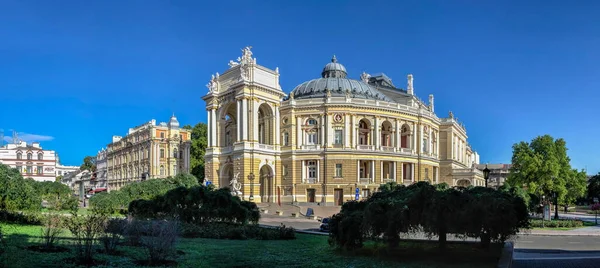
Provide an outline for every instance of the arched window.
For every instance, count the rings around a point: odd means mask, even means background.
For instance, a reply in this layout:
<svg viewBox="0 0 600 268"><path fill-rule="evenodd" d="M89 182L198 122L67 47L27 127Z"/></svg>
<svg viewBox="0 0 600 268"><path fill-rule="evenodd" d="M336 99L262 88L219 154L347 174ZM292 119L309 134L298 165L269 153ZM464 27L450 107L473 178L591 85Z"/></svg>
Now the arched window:
<svg viewBox="0 0 600 268"><path fill-rule="evenodd" d="M317 119L311 118L306 121L306 123L310 128L305 130L306 136L306 144L311 145L318 144L319 142L318 137L319 131Z"/></svg>
<svg viewBox="0 0 600 268"><path fill-rule="evenodd" d="M18 160L22 159L22 153L20 152L18 153L17 154L17 159L20 159Z"/></svg>
<svg viewBox="0 0 600 268"><path fill-rule="evenodd" d="M43 160L43 154L42 153L38 153L38 160Z"/></svg>
<svg viewBox="0 0 600 268"><path fill-rule="evenodd" d="M161 165L160 168L160 175L163 176L165 175L165 170L163 165Z"/></svg>
<svg viewBox="0 0 600 268"><path fill-rule="evenodd" d="M27 158L28 160L32 160L32 153L27 153Z"/></svg>
<svg viewBox="0 0 600 268"><path fill-rule="evenodd" d="M311 118L307 120L307 125L309 125L316 126L317 124L317 120L312 118Z"/></svg>
<svg viewBox="0 0 600 268"><path fill-rule="evenodd" d="M358 144L361 145L370 145L370 127L368 122L363 119L359 121L358 140Z"/></svg>

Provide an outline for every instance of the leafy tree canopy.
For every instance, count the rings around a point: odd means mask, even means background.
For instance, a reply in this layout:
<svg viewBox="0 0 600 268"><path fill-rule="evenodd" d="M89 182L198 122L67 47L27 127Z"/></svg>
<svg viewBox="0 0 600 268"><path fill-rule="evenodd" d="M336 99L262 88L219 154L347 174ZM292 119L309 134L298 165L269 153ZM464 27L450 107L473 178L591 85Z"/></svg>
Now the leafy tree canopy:
<svg viewBox="0 0 600 268"><path fill-rule="evenodd" d="M90 156L86 156L83 160L83 164L80 166L80 170L87 170L92 171L92 172L96 170L96 164L95 157Z"/></svg>
<svg viewBox="0 0 600 268"><path fill-rule="evenodd" d="M521 186L525 187L529 193L539 196L546 195L544 196L549 197L556 193L561 203L572 202L577 198L582 196L585 192L585 181L581 179L583 173L571 168L570 159L567 154L566 142L562 139L555 139L549 135L535 137L531 142L521 142L513 145L512 165L508 180L509 185Z"/></svg>
<svg viewBox="0 0 600 268"><path fill-rule="evenodd" d="M600 173L598 173L590 178L587 190L588 197L591 198L595 198L593 197L600 198Z"/></svg>
<svg viewBox="0 0 600 268"><path fill-rule="evenodd" d="M190 160L190 173L197 177L200 183L204 181L204 157L206 149L208 144L207 139L207 125L204 123L198 123L193 127L189 125L182 127L185 129L191 130L191 137Z"/></svg>

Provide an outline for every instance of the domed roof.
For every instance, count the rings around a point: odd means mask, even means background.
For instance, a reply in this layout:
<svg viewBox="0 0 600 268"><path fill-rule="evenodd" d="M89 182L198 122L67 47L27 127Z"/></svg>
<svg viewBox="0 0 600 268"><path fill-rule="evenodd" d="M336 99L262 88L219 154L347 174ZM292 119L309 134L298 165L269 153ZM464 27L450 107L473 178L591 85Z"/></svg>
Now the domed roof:
<svg viewBox="0 0 600 268"><path fill-rule="evenodd" d="M351 98L374 99L386 101L393 101L373 87L362 81L347 78L346 68L342 64L338 63L336 58L334 55L330 63L326 64L321 74L322 78L314 79L303 83L294 88L290 94L295 99L322 98L327 96L327 91L333 97L345 97L347 92Z"/></svg>
<svg viewBox="0 0 600 268"><path fill-rule="evenodd" d="M168 122L168 127L173 128L177 128L179 127L179 123L177 119L174 114L173 115L170 119L169 124Z"/></svg>

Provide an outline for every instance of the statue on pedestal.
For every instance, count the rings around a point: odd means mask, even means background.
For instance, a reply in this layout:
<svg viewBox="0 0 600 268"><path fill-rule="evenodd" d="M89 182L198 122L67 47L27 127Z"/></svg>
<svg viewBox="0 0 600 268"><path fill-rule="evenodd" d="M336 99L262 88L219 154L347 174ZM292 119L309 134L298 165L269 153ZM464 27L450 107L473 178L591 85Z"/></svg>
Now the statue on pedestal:
<svg viewBox="0 0 600 268"><path fill-rule="evenodd" d="M241 183L238 182L239 174L241 173L237 172L234 177L230 182L231 194L237 196L241 195L242 194L240 190L241 190Z"/></svg>

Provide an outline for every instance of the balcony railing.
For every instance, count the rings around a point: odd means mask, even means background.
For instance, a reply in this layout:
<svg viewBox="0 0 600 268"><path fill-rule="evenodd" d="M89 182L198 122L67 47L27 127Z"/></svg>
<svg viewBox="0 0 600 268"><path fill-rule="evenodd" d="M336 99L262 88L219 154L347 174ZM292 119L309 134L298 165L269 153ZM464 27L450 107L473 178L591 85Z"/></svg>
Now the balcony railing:
<svg viewBox="0 0 600 268"><path fill-rule="evenodd" d="M395 182L395 179L391 178L386 178L388 179L384 178L383 181L384 183Z"/></svg>
<svg viewBox="0 0 600 268"><path fill-rule="evenodd" d="M229 146L225 147L222 147L221 152L222 153L230 153L232 151L233 147L234 146Z"/></svg>
<svg viewBox="0 0 600 268"><path fill-rule="evenodd" d="M410 148L400 148L400 152L407 154L412 154L412 149Z"/></svg>
<svg viewBox="0 0 600 268"><path fill-rule="evenodd" d="M318 144L315 144L311 145L302 145L301 148L303 150L318 150L320 149L320 145Z"/></svg>
<svg viewBox="0 0 600 268"><path fill-rule="evenodd" d="M359 183L362 184L367 184L371 183L371 178L359 178Z"/></svg>
<svg viewBox="0 0 600 268"><path fill-rule="evenodd" d="M381 149L382 151L387 152L393 152L395 151L395 147L387 146L382 146Z"/></svg>
<svg viewBox="0 0 600 268"><path fill-rule="evenodd" d="M267 150L275 150L275 146L274 145L262 144L258 144L258 148L260 149Z"/></svg>
<svg viewBox="0 0 600 268"><path fill-rule="evenodd" d="M357 149L360 150L373 150L374 148L374 146L372 145L357 145Z"/></svg>
<svg viewBox="0 0 600 268"><path fill-rule="evenodd" d="M304 181L304 183L310 184L314 184L318 182L317 178L306 178L302 181Z"/></svg>

